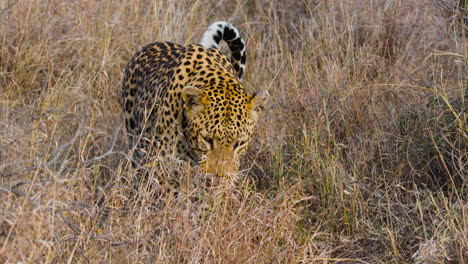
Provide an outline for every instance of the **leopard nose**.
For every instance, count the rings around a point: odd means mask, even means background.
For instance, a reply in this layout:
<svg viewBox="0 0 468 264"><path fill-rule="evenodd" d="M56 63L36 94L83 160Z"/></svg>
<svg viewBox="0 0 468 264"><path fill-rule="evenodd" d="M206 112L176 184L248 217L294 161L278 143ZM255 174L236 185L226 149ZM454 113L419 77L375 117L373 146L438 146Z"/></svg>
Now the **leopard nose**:
<svg viewBox="0 0 468 264"><path fill-rule="evenodd" d="M220 161L222 162L218 162L218 163L215 167L215 174L219 176L226 176L230 174L235 174L237 170L237 166L231 161Z"/></svg>
<svg viewBox="0 0 468 264"><path fill-rule="evenodd" d="M231 174L236 174L237 170L237 165L235 162L229 161L212 161L214 162L209 162L205 163L202 167L205 173L216 174L214 175L221 176L225 176Z"/></svg>

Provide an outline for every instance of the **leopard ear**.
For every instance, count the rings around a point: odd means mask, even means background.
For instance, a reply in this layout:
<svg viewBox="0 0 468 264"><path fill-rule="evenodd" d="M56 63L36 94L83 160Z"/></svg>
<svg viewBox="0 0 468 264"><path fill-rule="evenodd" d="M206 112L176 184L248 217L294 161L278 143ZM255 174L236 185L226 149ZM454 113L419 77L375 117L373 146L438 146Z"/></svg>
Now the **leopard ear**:
<svg viewBox="0 0 468 264"><path fill-rule="evenodd" d="M268 101L269 95L268 91L264 90L253 94L248 104L248 108L252 109L251 110L252 117L254 120L258 120L261 112L262 112L266 105Z"/></svg>
<svg viewBox="0 0 468 264"><path fill-rule="evenodd" d="M204 106L208 104L208 98L204 91L195 87L191 86L188 86L182 89L181 96L184 103L183 107L187 111L195 111L202 110Z"/></svg>
<svg viewBox="0 0 468 264"><path fill-rule="evenodd" d="M251 109L255 112L261 112L265 107L269 99L269 92L265 90L263 90L254 94L251 99L250 102Z"/></svg>

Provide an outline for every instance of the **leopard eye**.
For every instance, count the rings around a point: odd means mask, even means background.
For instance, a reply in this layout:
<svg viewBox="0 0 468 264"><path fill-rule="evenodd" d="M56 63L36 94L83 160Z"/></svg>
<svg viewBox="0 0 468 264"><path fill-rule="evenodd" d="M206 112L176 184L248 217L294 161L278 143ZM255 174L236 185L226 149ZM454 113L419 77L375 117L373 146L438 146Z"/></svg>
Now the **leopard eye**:
<svg viewBox="0 0 468 264"><path fill-rule="evenodd" d="M235 150L243 146L248 142L246 141L238 141L234 144L233 148L234 146L234 150Z"/></svg>
<svg viewBox="0 0 468 264"><path fill-rule="evenodd" d="M212 149L214 145L214 142L212 138L204 137L201 138L210 146L210 149Z"/></svg>

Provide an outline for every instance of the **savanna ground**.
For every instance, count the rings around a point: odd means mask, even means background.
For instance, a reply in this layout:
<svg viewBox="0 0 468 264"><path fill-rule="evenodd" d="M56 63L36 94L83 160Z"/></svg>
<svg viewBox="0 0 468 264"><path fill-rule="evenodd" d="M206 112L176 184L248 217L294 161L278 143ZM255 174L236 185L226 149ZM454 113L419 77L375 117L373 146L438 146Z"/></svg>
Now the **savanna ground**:
<svg viewBox="0 0 468 264"><path fill-rule="evenodd" d="M0 2L0 171L0 262L11 263L468 263L467 105L468 69L467 1L392 0L216 1L189 1L5 0ZM181 168L175 179L171 165L147 164L151 181L140 184L137 191L127 183L136 176L128 159L120 103L122 69L137 49L155 40L167 40L181 44L198 43L207 26L217 20L227 20L239 29L247 42L247 70L244 83L248 91L269 89L271 100L257 130L253 144L242 162L242 171L237 179L219 179ZM164 192L156 182L172 177L169 192Z"/></svg>

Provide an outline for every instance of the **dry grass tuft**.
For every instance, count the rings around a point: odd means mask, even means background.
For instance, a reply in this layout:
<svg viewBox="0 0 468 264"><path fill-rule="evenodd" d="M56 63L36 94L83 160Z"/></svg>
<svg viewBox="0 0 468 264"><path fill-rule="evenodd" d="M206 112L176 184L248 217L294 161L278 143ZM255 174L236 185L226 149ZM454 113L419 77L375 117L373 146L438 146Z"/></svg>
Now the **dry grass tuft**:
<svg viewBox="0 0 468 264"><path fill-rule="evenodd" d="M169 1L22 0L0 2L0 92L0 263L25 263L468 263L468 168L467 135L468 53L466 5L457 0L298 1ZM138 176L131 168L121 124L120 93L123 67L138 47L157 40L167 40L183 44L198 42L207 26L216 20L227 20L239 28L247 42L248 57L245 84L248 90L268 89L273 99L242 167L244 171L235 179L221 179L200 174L182 165L147 166L150 177L133 185Z"/></svg>

